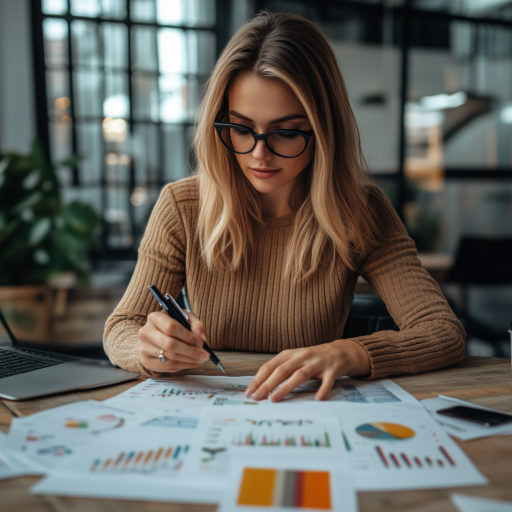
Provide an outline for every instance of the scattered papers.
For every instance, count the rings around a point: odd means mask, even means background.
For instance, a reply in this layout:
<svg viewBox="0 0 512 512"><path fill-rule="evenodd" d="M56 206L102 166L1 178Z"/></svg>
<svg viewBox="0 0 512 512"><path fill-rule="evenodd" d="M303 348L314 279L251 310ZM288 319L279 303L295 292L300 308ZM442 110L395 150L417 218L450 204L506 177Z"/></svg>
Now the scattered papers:
<svg viewBox="0 0 512 512"><path fill-rule="evenodd" d="M464 453L439 427L425 410L418 408L368 405L364 408L346 404L342 412L338 412L343 430L343 434L355 480L356 490L363 491L420 489L485 484L486 480L478 471Z"/></svg>
<svg viewBox="0 0 512 512"><path fill-rule="evenodd" d="M357 501L350 473L345 469L338 466L326 464L317 466L313 465L292 465L273 460L271 464L262 462L258 463L248 463L242 459L238 459L233 463L229 479L230 485L221 501L219 512L239 512L243 511L262 512L270 510L288 512L295 510L307 511L315 510L357 512Z"/></svg>
<svg viewBox="0 0 512 512"><path fill-rule="evenodd" d="M452 407L455 405L464 405L484 410L497 412L492 409L476 405L460 400L440 395L438 398L428 399L422 400L421 403L424 407L432 416L444 429L448 433L453 436L463 440L470 440L495 435L501 435L512 434L512 424L507 424L502 426L488 427L467 421L457 419L442 415L437 414L438 410Z"/></svg>
<svg viewBox="0 0 512 512"><path fill-rule="evenodd" d="M512 502L507 502L462 495L458 494L453 494L450 499L460 512L512 512Z"/></svg>

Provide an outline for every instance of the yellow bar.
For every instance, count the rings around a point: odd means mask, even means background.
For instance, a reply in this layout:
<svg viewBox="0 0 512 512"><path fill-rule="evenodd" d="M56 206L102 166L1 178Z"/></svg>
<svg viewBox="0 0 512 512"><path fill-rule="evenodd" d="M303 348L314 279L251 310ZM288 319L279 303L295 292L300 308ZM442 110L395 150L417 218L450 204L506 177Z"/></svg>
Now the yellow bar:
<svg viewBox="0 0 512 512"><path fill-rule="evenodd" d="M276 475L277 471L272 469L248 468L244 468L243 474L238 497L238 505L261 506L266 506L271 507L273 503L273 499Z"/></svg>

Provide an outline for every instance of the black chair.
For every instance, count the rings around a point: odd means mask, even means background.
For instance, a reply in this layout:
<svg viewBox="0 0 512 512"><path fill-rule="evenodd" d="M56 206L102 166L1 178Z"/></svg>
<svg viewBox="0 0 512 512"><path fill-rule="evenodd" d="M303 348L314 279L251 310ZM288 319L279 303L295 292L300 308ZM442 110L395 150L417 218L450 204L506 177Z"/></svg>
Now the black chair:
<svg viewBox="0 0 512 512"><path fill-rule="evenodd" d="M469 312L469 287L477 285L501 285L512 284L512 237L495 238L476 236L462 236L457 249L454 263L447 275L446 282L458 285L460 292L461 305L457 307L450 301L452 307L459 318L469 336L478 338L486 341L493 347L494 357L504 357L502 342L507 339L506 322L503 330L496 329L471 316Z"/></svg>
<svg viewBox="0 0 512 512"><path fill-rule="evenodd" d="M361 336L369 335L382 330L392 330L399 331L398 327L390 315L383 301L375 295L355 295L344 329L343 334L344 339Z"/></svg>

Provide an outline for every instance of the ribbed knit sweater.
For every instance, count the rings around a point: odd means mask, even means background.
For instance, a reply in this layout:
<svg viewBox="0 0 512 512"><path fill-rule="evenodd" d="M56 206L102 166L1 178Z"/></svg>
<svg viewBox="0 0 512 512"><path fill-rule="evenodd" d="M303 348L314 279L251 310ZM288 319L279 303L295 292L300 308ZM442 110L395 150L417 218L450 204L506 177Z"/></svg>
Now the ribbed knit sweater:
<svg viewBox="0 0 512 512"><path fill-rule="evenodd" d="M332 273L320 271L305 284L297 283L282 278L284 260L294 221L294 214L279 218L264 217L265 224L254 228L254 246L249 253L246 266L235 272L219 268L209 270L201 256L199 241L195 235L199 203L198 179L191 177L165 186L153 211L140 246L137 265L126 292L118 306L107 320L104 336L105 351L114 365L150 376L160 375L141 365L138 351L139 341L138 331L145 323L148 314L160 308L148 290L148 285L155 284L162 292L177 296L186 282L191 309L205 324L208 342L212 349L236 350L277 353L283 350L317 345L340 339L352 301L358 275L362 275L383 300L401 331L383 331L353 339L365 348L371 360L371 378L379 378L397 374L412 374L458 363L464 355L465 332L450 308L438 286L418 260L415 246L385 195L376 186L371 186L372 206L382 231L379 244L367 254L359 255L357 263L358 272L353 271L340 262Z"/></svg>

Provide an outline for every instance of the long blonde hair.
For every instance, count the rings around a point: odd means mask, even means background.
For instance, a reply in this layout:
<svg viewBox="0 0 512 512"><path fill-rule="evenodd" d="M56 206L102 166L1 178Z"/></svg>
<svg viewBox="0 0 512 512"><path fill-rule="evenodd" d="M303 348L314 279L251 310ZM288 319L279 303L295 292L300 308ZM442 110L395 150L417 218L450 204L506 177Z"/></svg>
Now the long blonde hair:
<svg viewBox="0 0 512 512"><path fill-rule="evenodd" d="M314 24L303 18L292 14L263 12L239 29L222 53L205 88L205 93L199 109L198 126L194 142L198 161L197 173L199 182L200 204L197 231L203 255L209 268L218 265L236 270L240 267L253 244L254 223L264 224L258 194L240 170L235 155L225 148L216 135L213 123L227 117L227 91L234 77L241 73L251 72L260 76L280 79L291 88L305 108L315 136L314 156L309 166L303 172L304 195L297 210L285 260L285 275L296 281L309 279L323 265L327 264L333 269L337 258L355 271L355 255L365 251L375 243L377 229L368 202L368 178L361 150L359 134L342 76L333 51L327 39Z"/></svg>

